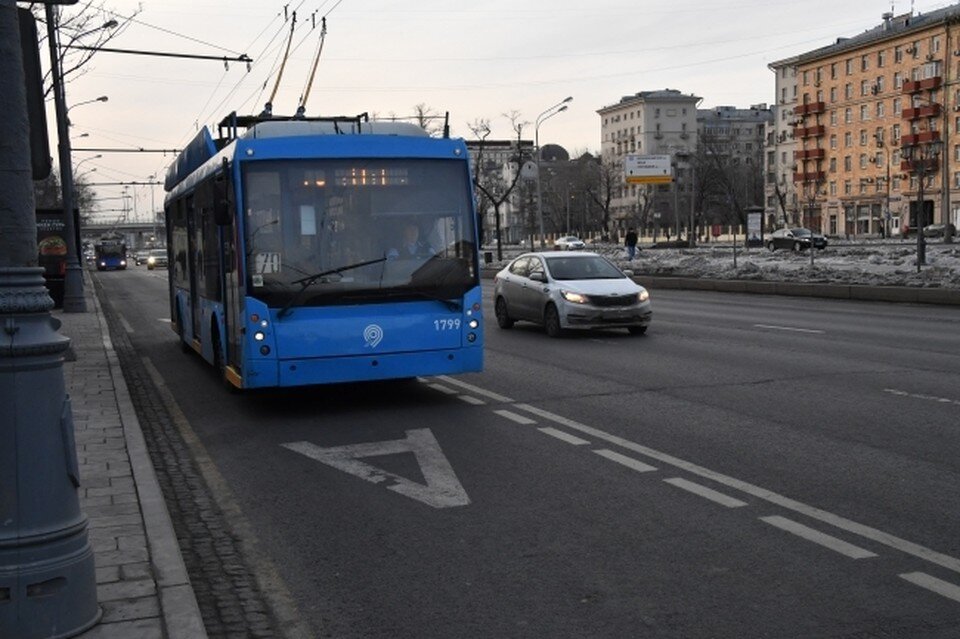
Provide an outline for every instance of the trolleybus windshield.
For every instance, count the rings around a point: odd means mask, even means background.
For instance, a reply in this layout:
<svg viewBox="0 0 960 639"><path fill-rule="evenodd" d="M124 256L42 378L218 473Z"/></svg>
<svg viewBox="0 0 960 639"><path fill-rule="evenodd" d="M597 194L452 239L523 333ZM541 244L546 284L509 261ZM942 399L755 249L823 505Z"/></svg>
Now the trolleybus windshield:
<svg viewBox="0 0 960 639"><path fill-rule="evenodd" d="M242 177L245 249L248 293L274 307L344 304L426 298L443 299L457 298L478 284L474 225L467 174L463 162L411 159L245 161Z"/></svg>

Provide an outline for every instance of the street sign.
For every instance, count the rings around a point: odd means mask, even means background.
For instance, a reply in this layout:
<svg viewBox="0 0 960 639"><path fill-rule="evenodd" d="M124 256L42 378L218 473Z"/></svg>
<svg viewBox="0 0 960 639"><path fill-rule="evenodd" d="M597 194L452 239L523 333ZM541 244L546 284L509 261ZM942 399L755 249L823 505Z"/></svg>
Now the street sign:
<svg viewBox="0 0 960 639"><path fill-rule="evenodd" d="M673 182L673 174L670 155L626 155L624 162L624 171L626 184L665 184Z"/></svg>
<svg viewBox="0 0 960 639"><path fill-rule="evenodd" d="M429 429L407 430L405 439L324 448L305 441L282 444L283 447L360 478L373 483L384 483L388 489L436 508L444 508L469 505L470 500L432 433ZM415 457L425 481L424 485L358 460L362 458L396 454L412 453Z"/></svg>

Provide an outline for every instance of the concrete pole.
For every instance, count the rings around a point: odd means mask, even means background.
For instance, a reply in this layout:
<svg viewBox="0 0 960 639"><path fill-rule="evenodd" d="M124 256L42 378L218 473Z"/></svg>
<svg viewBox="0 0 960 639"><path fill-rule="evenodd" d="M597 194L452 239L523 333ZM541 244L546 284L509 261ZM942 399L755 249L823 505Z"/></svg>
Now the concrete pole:
<svg viewBox="0 0 960 639"><path fill-rule="evenodd" d="M87 521L79 507L79 479L70 402L65 390L63 359L70 340L56 333L60 323L49 314L54 304L47 292L38 263L25 85L20 43L19 17L14 0L0 0L0 137L0 360L0 584L0 638L28 639L75 636L99 621L93 551L87 537Z"/></svg>

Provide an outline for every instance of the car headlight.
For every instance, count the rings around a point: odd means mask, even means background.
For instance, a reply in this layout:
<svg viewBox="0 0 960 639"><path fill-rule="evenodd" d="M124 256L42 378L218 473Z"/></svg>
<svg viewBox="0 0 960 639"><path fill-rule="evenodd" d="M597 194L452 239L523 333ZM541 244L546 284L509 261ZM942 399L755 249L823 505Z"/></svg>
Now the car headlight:
<svg viewBox="0 0 960 639"><path fill-rule="evenodd" d="M562 297L567 301L579 304L585 304L589 303L589 298L582 294L576 292L568 291L561 291Z"/></svg>
<svg viewBox="0 0 960 639"><path fill-rule="evenodd" d="M154 257L150 257L147 259L147 263L151 265L155 264L156 261Z"/></svg>
<svg viewBox="0 0 960 639"><path fill-rule="evenodd" d="M638 294L638 299L640 303L645 302L649 300L650 296L648 291L643 287Z"/></svg>

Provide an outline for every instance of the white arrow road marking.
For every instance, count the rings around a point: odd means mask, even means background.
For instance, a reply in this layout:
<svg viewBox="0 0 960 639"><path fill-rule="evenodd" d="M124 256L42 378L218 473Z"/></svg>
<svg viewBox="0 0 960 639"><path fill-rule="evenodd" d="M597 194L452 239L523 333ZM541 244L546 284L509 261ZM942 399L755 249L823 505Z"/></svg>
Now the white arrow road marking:
<svg viewBox="0 0 960 639"><path fill-rule="evenodd" d="M435 508L443 508L468 505L470 500L432 433L429 429L407 430L405 439L326 448L305 441L280 444L285 448L373 483L393 482L388 489L424 503ZM418 462L426 484L419 483L360 461L361 458L412 452Z"/></svg>

